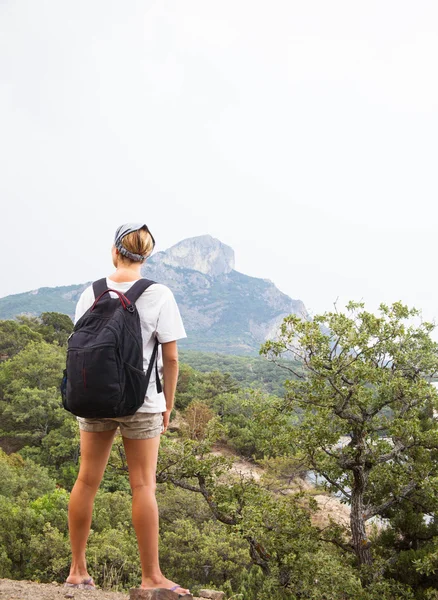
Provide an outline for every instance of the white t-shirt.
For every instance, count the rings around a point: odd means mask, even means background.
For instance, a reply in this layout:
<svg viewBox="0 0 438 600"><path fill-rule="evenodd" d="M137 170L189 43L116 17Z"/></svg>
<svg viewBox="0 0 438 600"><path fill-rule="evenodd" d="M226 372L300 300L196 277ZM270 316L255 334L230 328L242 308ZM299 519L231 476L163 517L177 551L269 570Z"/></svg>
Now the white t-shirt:
<svg viewBox="0 0 438 600"><path fill-rule="evenodd" d="M143 346L143 369L147 370L155 342L155 335L160 343L170 342L187 337L176 301L172 292L166 285L156 283L150 286L139 298L135 303L140 317ZM166 408L164 393L157 394L155 369L153 368L144 403L138 411L151 413L164 412ZM92 284L82 294L77 304L75 314L75 323L92 305L95 299ZM116 282L106 277L108 287L124 293L136 282ZM158 348L158 369L161 377L163 369L161 346ZM110 296L116 298L116 294L110 292Z"/></svg>

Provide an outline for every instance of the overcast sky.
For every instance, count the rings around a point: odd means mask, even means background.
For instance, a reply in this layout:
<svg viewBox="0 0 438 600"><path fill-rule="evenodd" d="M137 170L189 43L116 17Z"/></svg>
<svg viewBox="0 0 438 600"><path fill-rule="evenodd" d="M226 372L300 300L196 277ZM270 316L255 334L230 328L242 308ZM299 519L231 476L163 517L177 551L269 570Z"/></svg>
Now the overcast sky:
<svg viewBox="0 0 438 600"><path fill-rule="evenodd" d="M438 98L438 3L434 0L263 0L143 0L0 0L0 129L1 265L0 296L41 287L85 282L111 272L110 249L116 226L127 221L146 221L157 240L157 250L162 250L185 238L210 233L235 249L237 271L270 279L289 296L302 299L313 314L332 308L334 300L363 299L370 308L398 299L422 309L427 319L438 318L437 286Z"/></svg>

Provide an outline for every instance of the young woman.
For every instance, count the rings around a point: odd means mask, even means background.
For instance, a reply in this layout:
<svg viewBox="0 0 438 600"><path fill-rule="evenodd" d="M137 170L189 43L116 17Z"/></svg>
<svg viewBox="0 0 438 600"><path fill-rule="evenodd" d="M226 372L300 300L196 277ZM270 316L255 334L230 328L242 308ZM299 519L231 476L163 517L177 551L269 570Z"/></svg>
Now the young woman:
<svg viewBox="0 0 438 600"><path fill-rule="evenodd" d="M106 467L116 430L120 427L129 470L129 478L132 491L132 519L138 542L142 571L141 587L146 589L167 588L183 595L190 592L167 578L160 571L158 549L158 509L155 495L156 483L156 468L161 434L166 433L173 404L178 374L177 340L187 337L175 299L169 288L161 284L153 284L137 300L136 305L141 321L144 367L146 372L156 338L160 342L162 351L159 360L159 368L164 380L162 393L157 393L154 369L143 405L134 415L115 419L92 419L77 417L80 430L81 457L79 474L70 496L68 519L72 554L72 562L69 576L66 581L66 586L92 589L94 583L87 570L85 552L91 524L94 499ZM141 267L144 261L152 252L155 242L146 225L130 222L117 229L112 250L112 259L116 270L107 280L107 287L126 293L135 281L141 278ZM95 299L91 285L82 294L76 307L75 322L91 307Z"/></svg>

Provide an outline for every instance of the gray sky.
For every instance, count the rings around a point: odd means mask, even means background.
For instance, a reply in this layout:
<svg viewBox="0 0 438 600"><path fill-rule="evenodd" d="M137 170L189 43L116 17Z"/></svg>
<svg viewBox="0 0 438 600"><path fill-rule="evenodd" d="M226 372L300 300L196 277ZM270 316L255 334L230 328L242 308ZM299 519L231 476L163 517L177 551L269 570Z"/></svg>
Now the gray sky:
<svg viewBox="0 0 438 600"><path fill-rule="evenodd" d="M152 229L160 251L184 238L209 233L235 248L237 271L273 280L282 291L303 301L313 313L331 308L334 300L363 299L369 307L397 300L422 308L427 319L438 317L436 249L438 137L438 5L436 1L372 0L264 0L115 1L111 0L0 0L0 189L2 224L2 272L0 296L41 287L84 282L111 272L110 249L115 228L124 221L145 221Z"/></svg>

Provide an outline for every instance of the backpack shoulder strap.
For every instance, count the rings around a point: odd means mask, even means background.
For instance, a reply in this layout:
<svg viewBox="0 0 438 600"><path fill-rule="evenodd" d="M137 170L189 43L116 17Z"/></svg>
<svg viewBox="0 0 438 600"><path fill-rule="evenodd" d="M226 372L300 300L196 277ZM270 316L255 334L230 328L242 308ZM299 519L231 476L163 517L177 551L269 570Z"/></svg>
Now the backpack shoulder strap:
<svg viewBox="0 0 438 600"><path fill-rule="evenodd" d="M153 284L157 282L143 278L134 283L125 295L132 303L135 303L144 291L149 288ZM158 369L158 351L159 343L157 339L156 339L146 375L146 380L149 382L153 368L155 367L156 383L157 392L160 393L163 391Z"/></svg>
<svg viewBox="0 0 438 600"><path fill-rule="evenodd" d="M146 374L146 380L149 382L152 373L152 369L155 368L155 374L156 378L155 381L156 385L157 393L161 393L163 390L159 374L158 367L158 351L159 343L157 339L156 339L153 350L148 367Z"/></svg>
<svg viewBox="0 0 438 600"><path fill-rule="evenodd" d="M124 295L133 303L135 303L144 291L156 282L148 279L142 278L134 283L130 288Z"/></svg>
<svg viewBox="0 0 438 600"><path fill-rule="evenodd" d="M93 282L93 290L95 298L96 299L108 289L106 281L106 278L103 278Z"/></svg>

